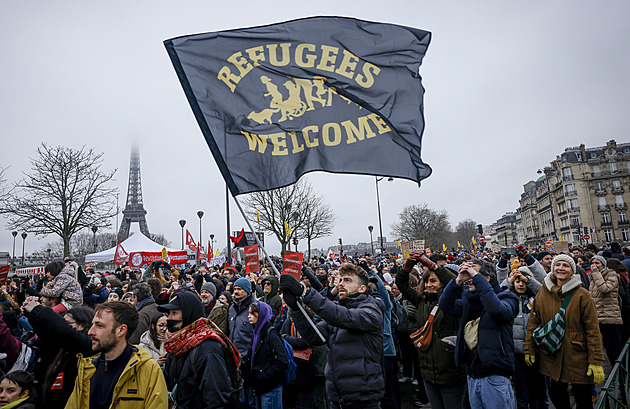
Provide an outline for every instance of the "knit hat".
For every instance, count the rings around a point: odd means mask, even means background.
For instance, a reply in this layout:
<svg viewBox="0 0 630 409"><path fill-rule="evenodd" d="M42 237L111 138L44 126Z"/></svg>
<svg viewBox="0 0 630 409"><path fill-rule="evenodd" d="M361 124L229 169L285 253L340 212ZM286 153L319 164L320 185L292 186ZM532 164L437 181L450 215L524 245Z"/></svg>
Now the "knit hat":
<svg viewBox="0 0 630 409"><path fill-rule="evenodd" d="M216 294L217 290L215 285L211 282L207 282L201 287L201 291L205 290L211 293L213 297L216 297Z"/></svg>
<svg viewBox="0 0 630 409"><path fill-rule="evenodd" d="M251 282L245 278L240 278L234 282L234 287L240 287L244 290L249 294L251 294Z"/></svg>
<svg viewBox="0 0 630 409"><path fill-rule="evenodd" d="M551 253L547 251L542 251L538 253L536 258L537 258L538 261L542 260L545 256L550 255Z"/></svg>
<svg viewBox="0 0 630 409"><path fill-rule="evenodd" d="M327 274L329 272L329 268L327 264L322 264L318 267L325 270Z"/></svg>
<svg viewBox="0 0 630 409"><path fill-rule="evenodd" d="M577 269L576 264L573 258L565 254L559 254L553 258L551 266L551 270L553 273L555 265L558 261L564 261L568 263L571 267L574 274L576 273Z"/></svg>
<svg viewBox="0 0 630 409"><path fill-rule="evenodd" d="M596 259L598 260L602 263L604 267L607 267L607 260L603 256L597 255L593 255L595 256L591 257L591 261L592 259Z"/></svg>
<svg viewBox="0 0 630 409"><path fill-rule="evenodd" d="M119 298L122 299L123 295L124 295L122 289L118 287L114 287L110 292L114 292L114 293L118 294Z"/></svg>

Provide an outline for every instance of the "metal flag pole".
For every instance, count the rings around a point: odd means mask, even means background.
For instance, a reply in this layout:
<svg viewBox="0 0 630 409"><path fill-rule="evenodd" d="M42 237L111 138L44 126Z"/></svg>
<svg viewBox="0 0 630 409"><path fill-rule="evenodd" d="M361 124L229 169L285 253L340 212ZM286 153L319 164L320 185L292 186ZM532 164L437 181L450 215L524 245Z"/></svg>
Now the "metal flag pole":
<svg viewBox="0 0 630 409"><path fill-rule="evenodd" d="M306 312L304 308L301 303L299 299L297 304L299 309L322 341L322 342L326 343L326 340L310 317ZM275 265L268 254L265 248L262 244L257 234L253 234L258 245L262 250L271 266L275 274L279 278L281 276L277 269ZM253 232L254 230L249 220L246 216L239 202L235 196L232 196L239 210L249 229Z"/></svg>

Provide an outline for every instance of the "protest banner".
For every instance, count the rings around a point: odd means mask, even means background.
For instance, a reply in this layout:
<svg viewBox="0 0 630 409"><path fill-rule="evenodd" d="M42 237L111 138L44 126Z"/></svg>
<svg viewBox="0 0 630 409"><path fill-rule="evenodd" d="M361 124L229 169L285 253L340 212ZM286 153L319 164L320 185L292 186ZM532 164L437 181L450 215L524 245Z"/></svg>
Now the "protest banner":
<svg viewBox="0 0 630 409"><path fill-rule="evenodd" d="M188 260L188 256L186 251L175 251L170 253L169 252L165 260L162 256L162 252L134 252L130 253L129 258L129 266L132 268L139 268L146 265L150 264L156 260L161 260L166 261L169 265L185 264Z"/></svg>
<svg viewBox="0 0 630 409"><path fill-rule="evenodd" d="M282 274L289 274L295 277L299 281L301 278L301 272L303 257L303 253L285 250Z"/></svg>
<svg viewBox="0 0 630 409"><path fill-rule="evenodd" d="M115 255L113 263L115 265L122 265L128 258L129 254L125 251L120 242L118 242L117 245L115 252Z"/></svg>
<svg viewBox="0 0 630 409"><path fill-rule="evenodd" d="M244 255L246 266L245 264L246 273L258 273L259 269L259 250L258 245L252 245L244 247Z"/></svg>
<svg viewBox="0 0 630 409"><path fill-rule="evenodd" d="M8 276L10 269L10 265L5 265L7 266L0 267L0 285L6 285Z"/></svg>

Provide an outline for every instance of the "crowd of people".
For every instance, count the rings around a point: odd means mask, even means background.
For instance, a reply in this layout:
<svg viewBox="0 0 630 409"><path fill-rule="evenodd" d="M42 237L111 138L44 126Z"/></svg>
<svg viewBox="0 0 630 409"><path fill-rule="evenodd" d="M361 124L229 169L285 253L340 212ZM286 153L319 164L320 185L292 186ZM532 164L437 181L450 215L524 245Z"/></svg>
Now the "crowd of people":
<svg viewBox="0 0 630 409"><path fill-rule="evenodd" d="M12 277L0 290L0 408L174 408L341 409L368 408L399 409L402 401L412 400L416 407L446 408L550 408L550 401L557 408L592 408L597 395L595 385L605 380L603 350L613 364L630 336L630 248L613 243L609 247L572 248L567 254L531 250L521 246L496 253L488 250L463 251L430 255L418 251L405 256L392 254L343 256L335 259L313 258L304 262L301 277L276 273L282 262L274 259L277 267L261 261L258 272L248 272L240 265L173 267L160 260L136 272L126 265L111 272L82 267L70 259L48 263L42 276ZM402 383L413 384L413 396L400 396Z"/></svg>

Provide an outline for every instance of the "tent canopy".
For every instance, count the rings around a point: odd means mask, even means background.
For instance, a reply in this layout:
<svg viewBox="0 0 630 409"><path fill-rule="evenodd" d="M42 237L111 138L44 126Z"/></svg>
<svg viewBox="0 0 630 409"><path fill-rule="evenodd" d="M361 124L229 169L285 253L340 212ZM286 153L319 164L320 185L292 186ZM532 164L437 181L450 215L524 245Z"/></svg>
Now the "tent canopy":
<svg viewBox="0 0 630 409"><path fill-rule="evenodd" d="M161 252L164 246L151 240L140 231L136 231L129 237L121 243L124 250L129 254L136 252ZM88 263L111 262L113 261L115 256L116 246L112 247L112 248L96 253L86 255L85 262ZM178 249L167 248L167 251L171 252L176 251L182 251Z"/></svg>

